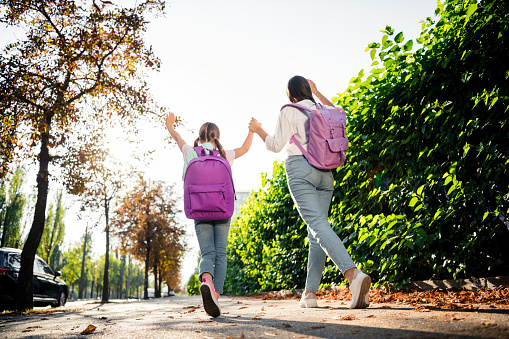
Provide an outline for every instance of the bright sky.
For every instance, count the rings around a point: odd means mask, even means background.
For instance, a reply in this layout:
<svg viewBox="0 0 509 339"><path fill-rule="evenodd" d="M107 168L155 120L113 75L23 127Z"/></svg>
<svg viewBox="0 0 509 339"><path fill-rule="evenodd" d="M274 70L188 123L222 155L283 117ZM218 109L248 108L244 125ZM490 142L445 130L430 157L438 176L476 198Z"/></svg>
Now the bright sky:
<svg viewBox="0 0 509 339"><path fill-rule="evenodd" d="M421 30L420 21L435 14L436 0L361 0L355 1L333 0L266 0L250 1L228 0L175 0L167 2L166 17L152 20L146 36L155 53L163 61L160 72L150 75L149 84L158 104L168 107L185 121L185 126L177 129L187 143L192 143L197 136L198 129L204 122L211 121L220 127L222 145L227 149L238 148L246 138L250 117L256 117L270 134L273 130L280 107L288 101L285 87L289 78L297 74L313 80L322 94L329 98L346 89L350 79L362 69L370 70L371 60L365 49L370 42L380 42L386 25L392 26L396 33L403 31L406 39L417 39ZM147 129L142 135L147 147L155 149L156 160L146 168L150 177L175 183L180 195L183 159L177 146L166 148L164 142L164 120L160 129ZM284 150L279 154L269 153L256 135L251 150L244 156L236 160L232 168L236 189L240 191L256 190L261 187L260 173L265 172L271 173L273 161L285 159ZM198 247L192 224L182 213L181 219L189 234L188 241L192 248L183 264L182 283L186 282L195 269ZM76 211L70 209L66 216L66 242L76 242L84 231L84 223L76 221ZM104 234L96 229L94 236L95 252L99 255L104 253ZM122 157L122 147L117 147L116 152Z"/></svg>

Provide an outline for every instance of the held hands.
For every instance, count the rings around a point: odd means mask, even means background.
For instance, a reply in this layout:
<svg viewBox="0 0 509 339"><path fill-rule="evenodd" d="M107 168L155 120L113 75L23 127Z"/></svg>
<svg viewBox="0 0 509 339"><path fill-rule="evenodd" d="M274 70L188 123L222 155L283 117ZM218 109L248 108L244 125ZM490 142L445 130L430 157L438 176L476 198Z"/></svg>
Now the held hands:
<svg viewBox="0 0 509 339"><path fill-rule="evenodd" d="M252 118L249 124L249 130L253 132L259 134L259 130L261 129L261 123L260 123L254 118Z"/></svg>

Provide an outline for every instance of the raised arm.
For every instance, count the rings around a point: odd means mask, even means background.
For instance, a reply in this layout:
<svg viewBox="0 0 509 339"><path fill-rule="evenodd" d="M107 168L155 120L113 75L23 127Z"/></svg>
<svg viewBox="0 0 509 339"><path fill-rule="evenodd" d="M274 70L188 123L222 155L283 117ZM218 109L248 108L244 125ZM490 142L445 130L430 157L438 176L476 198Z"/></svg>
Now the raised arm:
<svg viewBox="0 0 509 339"><path fill-rule="evenodd" d="M308 79L307 80L311 88L313 94L320 100L323 105L331 106L334 107L334 106L331 101L321 94L317 89L316 85L312 80Z"/></svg>
<svg viewBox="0 0 509 339"><path fill-rule="evenodd" d="M181 137L179 133L174 130L173 125L175 123L176 119L175 115L171 112L167 114L166 119L166 127L168 130L171 136L177 143L180 150L182 150L182 147L186 144L184 140Z"/></svg>
<svg viewBox="0 0 509 339"><path fill-rule="evenodd" d="M251 146L254 134L254 133L250 128L248 131L248 134L242 146L241 147L234 150L235 152L235 159L238 158L248 152Z"/></svg>

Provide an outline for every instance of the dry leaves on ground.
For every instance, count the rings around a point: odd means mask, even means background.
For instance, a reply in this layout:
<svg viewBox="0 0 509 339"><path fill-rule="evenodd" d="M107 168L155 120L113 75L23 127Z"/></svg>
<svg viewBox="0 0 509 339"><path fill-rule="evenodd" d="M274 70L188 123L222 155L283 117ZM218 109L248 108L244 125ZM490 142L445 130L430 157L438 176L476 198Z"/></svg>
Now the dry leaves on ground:
<svg viewBox="0 0 509 339"><path fill-rule="evenodd" d="M460 290L449 290L435 289L427 291L391 291L384 289L371 289L369 296L371 303L406 303L416 306L424 304L429 304L424 308L443 309L475 309L474 305L484 305L493 308L509 305L509 286L501 286L494 289L484 288L472 291ZM346 301L351 300L351 295L348 288L343 288L336 291L321 290L316 294L318 299L325 300ZM289 292L273 292L275 293L253 294L249 296L265 300L278 300L299 299L300 295ZM421 308L417 307L416 311L426 312Z"/></svg>

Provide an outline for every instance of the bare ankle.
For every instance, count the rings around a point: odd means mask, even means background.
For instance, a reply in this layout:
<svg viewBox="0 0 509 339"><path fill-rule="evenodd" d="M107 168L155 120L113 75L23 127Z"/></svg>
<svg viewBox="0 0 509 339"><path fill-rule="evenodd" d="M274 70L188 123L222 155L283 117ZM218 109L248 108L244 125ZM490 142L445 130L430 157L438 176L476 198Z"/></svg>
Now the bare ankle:
<svg viewBox="0 0 509 339"><path fill-rule="evenodd" d="M206 272L207 273L203 273L201 276L201 280L203 281L204 279L210 282L214 281L213 280L212 276L211 274Z"/></svg>
<svg viewBox="0 0 509 339"><path fill-rule="evenodd" d="M357 270L357 268L353 267L355 268L352 268L346 271L344 274L347 279L350 285L351 283L352 282L355 270Z"/></svg>

